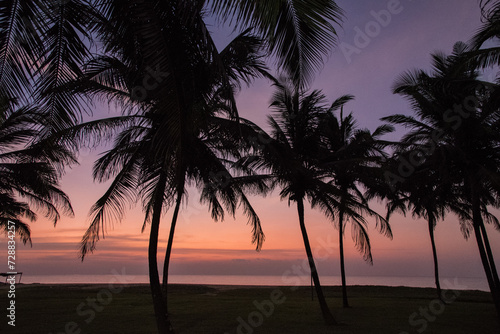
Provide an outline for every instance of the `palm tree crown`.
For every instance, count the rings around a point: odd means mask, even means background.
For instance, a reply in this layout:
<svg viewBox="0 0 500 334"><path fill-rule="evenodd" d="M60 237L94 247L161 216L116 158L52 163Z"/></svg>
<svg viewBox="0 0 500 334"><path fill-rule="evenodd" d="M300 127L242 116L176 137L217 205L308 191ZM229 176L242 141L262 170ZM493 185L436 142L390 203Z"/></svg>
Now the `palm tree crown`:
<svg viewBox="0 0 500 334"><path fill-rule="evenodd" d="M27 221L35 221L37 217L36 210L44 212L45 216L56 224L60 219L60 211L69 215L73 214L72 208L68 196L59 188L58 181L63 163L74 162L73 156L63 148L49 141L40 141L40 134L44 121L43 114L32 108L25 107L15 108L14 102L3 99L0 105L0 114L4 117L0 118L0 222L1 228L7 230L10 221L15 223L17 233L24 243L31 242L30 230Z"/></svg>

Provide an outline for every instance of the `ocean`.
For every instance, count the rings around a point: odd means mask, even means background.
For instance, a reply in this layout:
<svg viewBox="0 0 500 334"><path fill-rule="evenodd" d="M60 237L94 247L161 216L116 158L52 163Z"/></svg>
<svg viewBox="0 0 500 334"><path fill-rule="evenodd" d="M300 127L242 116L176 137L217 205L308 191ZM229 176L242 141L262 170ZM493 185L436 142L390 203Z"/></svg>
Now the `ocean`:
<svg viewBox="0 0 500 334"><path fill-rule="evenodd" d="M229 285L260 286L285 286L296 285L305 286L310 285L311 281L309 276L292 276L288 277L276 276L255 276L233 275L171 275L168 283L181 284ZM107 284L117 282L116 275L41 275L35 276L23 275L20 283L29 284ZM434 281L434 277L385 277L377 276L373 277L361 276L347 276L347 285L365 285L400 286L430 288L435 287ZM446 289L490 291L485 278L456 278L444 277L440 279L442 288ZM119 282L130 284L136 284L149 283L148 275L125 275L119 278ZM341 281L340 276L320 276L321 285L327 286L341 285Z"/></svg>

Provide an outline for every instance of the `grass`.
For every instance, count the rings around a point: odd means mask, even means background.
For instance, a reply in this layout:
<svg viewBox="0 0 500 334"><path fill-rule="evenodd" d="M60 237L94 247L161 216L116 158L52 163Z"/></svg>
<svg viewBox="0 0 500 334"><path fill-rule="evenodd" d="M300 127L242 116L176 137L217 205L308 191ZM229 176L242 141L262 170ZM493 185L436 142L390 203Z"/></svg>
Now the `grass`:
<svg viewBox="0 0 500 334"><path fill-rule="evenodd" d="M311 300L311 290L307 287L301 287L295 290L289 287L257 287L237 288L191 285L171 285L169 296L169 305L172 323L177 333L227 333L231 334L270 333L332 333L347 334L368 333L372 334L433 333L468 333L500 333L500 327L496 320L495 310L488 293L477 291L461 291L454 301L445 306L435 301L435 291L430 289L398 287L358 286L349 287L351 309L341 308L340 287L324 287L327 300L337 320L342 323L338 326L330 327L323 324L317 300ZM58 334L109 333L156 333L155 322L148 285L121 286L93 285L18 285L16 292L16 327L8 326L5 315L8 301L6 286L0 286L0 333Z"/></svg>

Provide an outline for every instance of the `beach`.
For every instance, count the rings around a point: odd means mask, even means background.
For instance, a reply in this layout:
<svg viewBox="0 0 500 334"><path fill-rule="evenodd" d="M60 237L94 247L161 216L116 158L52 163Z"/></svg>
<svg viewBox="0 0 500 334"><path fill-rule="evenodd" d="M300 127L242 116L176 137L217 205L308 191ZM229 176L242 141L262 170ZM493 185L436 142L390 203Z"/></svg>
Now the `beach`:
<svg viewBox="0 0 500 334"><path fill-rule="evenodd" d="M416 333L500 333L500 328L496 320L494 307L489 292L449 289L443 295L443 301L438 300L434 289L424 288L369 286L348 286L351 308L342 309L340 286L324 286L326 298L339 325L333 326L324 325L316 298L310 287L282 286L256 286L171 284L168 292L170 317L177 333L354 333L393 333L397 334ZM120 285L116 284L17 284L16 289L16 327L8 325L8 317L3 316L0 325L0 333L52 334L69 333L73 334L94 333L156 333L154 315L149 286L145 284ZM0 285L0 297L2 312L6 313L8 286Z"/></svg>

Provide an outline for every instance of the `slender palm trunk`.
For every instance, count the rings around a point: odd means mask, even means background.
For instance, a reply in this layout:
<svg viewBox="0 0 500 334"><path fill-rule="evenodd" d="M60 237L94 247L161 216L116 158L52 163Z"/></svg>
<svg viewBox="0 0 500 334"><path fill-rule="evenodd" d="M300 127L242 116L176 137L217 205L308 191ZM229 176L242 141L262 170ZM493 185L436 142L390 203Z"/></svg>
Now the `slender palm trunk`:
<svg viewBox="0 0 500 334"><path fill-rule="evenodd" d="M434 274L437 293L439 299L442 300L442 295L439 277L439 271L438 262L437 251L435 243L434 232L434 218L430 217L429 216L428 222L428 226L431 243L432 247L434 266Z"/></svg>
<svg viewBox="0 0 500 334"><path fill-rule="evenodd" d="M166 178L163 174L160 177L158 186L155 192L155 196L153 208L153 215L151 223L151 227L148 252L149 274L150 284L156 321L159 334L167 334L174 333L169 320L168 317L166 306L161 287L159 276L157 258L158 242L160 221L163 203L163 194L165 190Z"/></svg>
<svg viewBox="0 0 500 334"><path fill-rule="evenodd" d="M345 270L345 264L343 244L344 233L343 229L344 219L344 211L343 204L341 204L341 207L339 213L339 239L340 259L341 273L342 287L343 305L344 309L349 307L347 293L346 277Z"/></svg>
<svg viewBox="0 0 500 334"><path fill-rule="evenodd" d="M484 223L485 222L481 219L480 223L480 227L483 237L486 252L490 260L492 272L493 279L496 287L497 287L497 291L500 295L500 281L498 273L494 259L486 229Z"/></svg>
<svg viewBox="0 0 500 334"><path fill-rule="evenodd" d="M176 224L178 217L178 215L180 208L182 197L182 191L178 191L177 196L176 202L172 218L171 226L165 255L163 271L163 283L162 281L163 288L163 292L165 299L165 303L168 312L168 304L167 302L168 298L167 294L168 286L168 279L169 265L174 236Z"/></svg>
<svg viewBox="0 0 500 334"><path fill-rule="evenodd" d="M327 325L333 325L337 324L329 308L323 293L320 283L314 260L307 233L305 226L304 217L304 211L303 198L297 200L297 206L300 226L307 256L316 292L322 313L324 320Z"/></svg>
<svg viewBox="0 0 500 334"><path fill-rule="evenodd" d="M500 301L499 288L496 284L492 268L492 264L493 258L489 256L486 250L484 238L486 235L482 233L481 226L483 224L480 209L480 204L479 199L476 193L472 189L472 199L473 225L474 231L480 254L481 259L485 272L492 296L493 301L497 312L497 319L500 323Z"/></svg>

